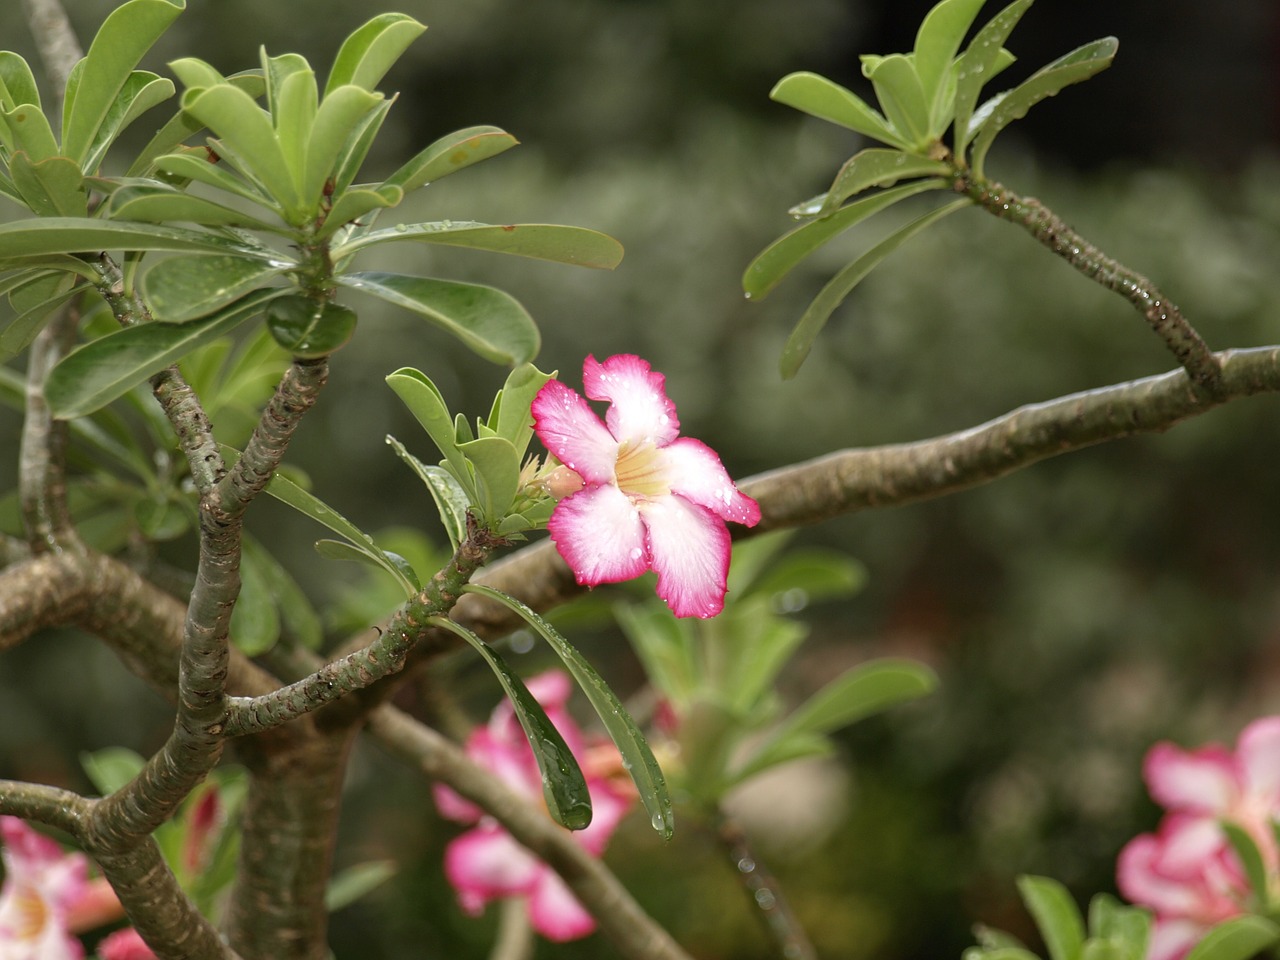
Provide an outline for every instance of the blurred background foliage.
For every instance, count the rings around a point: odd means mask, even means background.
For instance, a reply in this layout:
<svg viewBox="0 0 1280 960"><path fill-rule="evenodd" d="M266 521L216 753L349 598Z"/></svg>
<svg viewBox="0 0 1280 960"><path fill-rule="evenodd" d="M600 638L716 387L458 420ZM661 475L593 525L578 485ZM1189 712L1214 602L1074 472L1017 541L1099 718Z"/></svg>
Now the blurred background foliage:
<svg viewBox="0 0 1280 960"><path fill-rule="evenodd" d="M402 218L567 222L605 230L623 241L628 256L612 275L437 249L394 252L422 271L501 285L528 305L545 334L541 364L577 385L583 353L639 352L665 373L687 433L712 443L738 477L843 447L917 439L963 428L1028 402L1170 369L1172 362L1127 304L1091 285L1016 229L973 210L948 219L893 256L835 316L796 381L781 384L775 366L786 333L816 289L869 235L811 259L764 304L745 303L738 280L747 261L787 226L786 207L823 190L857 137L769 102L770 85L789 70L812 69L860 90L856 54L908 49L928 0L468 0L405 0L398 6L431 26L383 85L401 94L373 167L386 172L440 133L477 122L503 125L524 145L420 195ZM1280 710L1280 507L1277 496L1280 397L1238 402L1173 431L1076 453L946 500L848 517L805 532L800 540L842 548L866 564L869 585L853 602L805 610L816 629L784 680L796 697L849 665L882 653L920 657L941 673L940 693L845 733L840 763L811 763L748 790L734 807L767 854L824 958L958 956L974 919L1032 936L1012 881L1022 871L1059 877L1081 897L1111 888L1115 852L1157 818L1139 779L1141 755L1156 738L1231 740L1248 717ZM1122 39L1116 67L1034 110L992 153L990 175L1043 200L1092 240L1165 287L1216 349L1280 341L1280 10L1272 0L1236 0L1229 9L1192 0L1040 1L1013 35L1010 83L1075 45L1111 33ZM336 359L330 388L289 458L313 476L316 492L364 527L418 526L442 541L427 495L382 442L385 432L428 449L381 378L404 363L427 370L455 409L481 413L504 376L413 319L363 302L360 335ZM423 784L370 748L354 758L341 854L344 863L391 853L402 861L402 881L335 917L332 942L338 958L484 957L493 925L461 916L440 874L439 855L453 828L435 821ZM0 658L0 774L81 785L74 752L117 743L150 750L165 735L169 710L83 637L40 638ZM637 818L616 837L608 858L646 906L698 957L750 960L772 956L709 832L686 819L668 848ZM255 64L258 42L326 64L341 37L373 11L348 1L192 0L158 55L197 55L228 72ZM274 503L254 507L249 528L285 560L318 605L337 604L336 627L368 622L374 590L352 590L350 568L317 560L309 547L319 532ZM598 625L573 635L623 693L636 690L638 671L617 630ZM479 717L498 697L481 668L454 663L463 706ZM3 46L31 54L18 3L0 8ZM68 0L72 19L87 37L112 5L107 0ZM610 956L599 938L563 947L539 945L539 958ZM1 411L0 454L11 460L19 420ZM432 705L440 687L427 678L407 699Z"/></svg>

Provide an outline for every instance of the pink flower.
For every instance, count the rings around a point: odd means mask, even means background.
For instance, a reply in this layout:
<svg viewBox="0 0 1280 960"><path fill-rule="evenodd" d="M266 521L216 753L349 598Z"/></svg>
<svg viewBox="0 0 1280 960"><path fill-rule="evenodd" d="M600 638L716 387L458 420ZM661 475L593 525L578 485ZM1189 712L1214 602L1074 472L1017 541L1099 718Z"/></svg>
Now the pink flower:
<svg viewBox="0 0 1280 960"><path fill-rule="evenodd" d="M1117 871L1118 888L1131 901L1154 909L1155 925L1148 960L1180 960L1215 923L1246 912L1251 897L1248 882L1220 824L1224 820L1244 828L1259 848L1270 884L1280 883L1280 857L1270 823L1280 816L1280 719L1280 715L1254 721L1241 733L1234 753L1217 744L1186 752L1172 743L1159 743L1148 752L1143 773L1152 797L1169 811L1156 834L1144 834L1131 841L1120 853Z"/></svg>
<svg viewBox="0 0 1280 960"><path fill-rule="evenodd" d="M632 579L652 568L658 575L657 592L678 616L712 617L723 608L731 544L725 521L753 526L761 519L758 503L737 490L714 451L693 438L681 438L674 404L665 396L664 377L635 355L616 355L601 363L589 356L584 363L583 379L586 397L611 403L603 424L582 396L558 381L547 381L531 404L537 434L551 452L582 479L584 487L558 503L548 525L553 541L581 584L592 586Z"/></svg>
<svg viewBox="0 0 1280 960"><path fill-rule="evenodd" d="M102 960L156 960L156 955L145 943L135 928L129 927L111 933L98 944L98 953Z"/></svg>
<svg viewBox="0 0 1280 960"><path fill-rule="evenodd" d="M438 810L444 817L477 825L451 842L445 852L444 870L465 912L477 916L492 899L525 897L532 928L549 939L561 942L583 937L595 929L594 921L555 872L514 840L500 825L445 785L435 785L434 792ZM541 779L532 751L509 703L504 701L494 711L487 726L474 730L465 745L469 757L497 774L513 791L541 802ZM601 764L587 761L584 771L593 807L591 826L572 835L589 853L600 857L612 833L631 804L631 796L601 774ZM596 755L565 708L572 686L565 673L551 670L528 681L527 685L580 762ZM621 761L615 750L610 750L614 766Z"/></svg>
<svg viewBox="0 0 1280 960"><path fill-rule="evenodd" d="M80 960L84 954L82 944L68 931L68 916L74 905L88 891L87 861L82 853L67 854L52 840L36 832L16 817L0 816L0 836L4 840L3 858L5 877L0 892L0 960Z"/></svg>

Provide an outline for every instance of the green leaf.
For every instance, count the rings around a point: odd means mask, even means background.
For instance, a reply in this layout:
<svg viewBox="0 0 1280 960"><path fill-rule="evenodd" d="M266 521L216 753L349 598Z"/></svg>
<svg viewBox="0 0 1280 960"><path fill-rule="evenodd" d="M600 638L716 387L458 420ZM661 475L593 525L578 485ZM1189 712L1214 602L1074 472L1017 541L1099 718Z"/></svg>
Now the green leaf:
<svg viewBox="0 0 1280 960"><path fill-rule="evenodd" d="M881 107L891 126L907 142L905 149L916 153L930 145L929 116L929 104L912 61L904 54L895 54L877 59L869 70L864 65L864 71L872 83Z"/></svg>
<svg viewBox="0 0 1280 960"><path fill-rule="evenodd" d="M111 195L105 215L113 220L130 220L154 223L167 223L183 221L212 226L238 226L258 230L274 231L280 229L244 211L164 185L130 185L117 190Z"/></svg>
<svg viewBox="0 0 1280 960"><path fill-rule="evenodd" d="M769 615L759 609L759 605L749 604L743 609L734 608L726 631L733 630L734 655L723 667L723 678L716 682L723 703L736 715L745 718L753 714L760 708L763 696L770 690L777 675L809 632L808 624Z"/></svg>
<svg viewBox="0 0 1280 960"><path fill-rule="evenodd" d="M232 255L173 257L158 262L144 275L142 289L154 320L165 323L184 323L211 313L236 300L245 294L264 285L287 269L287 265L278 265Z"/></svg>
<svg viewBox="0 0 1280 960"><path fill-rule="evenodd" d="M532 359L541 344L537 325L517 300L505 292L489 286L379 272L358 272L339 276L337 282L413 311L452 335L481 357L499 364L520 364Z"/></svg>
<svg viewBox="0 0 1280 960"><path fill-rule="evenodd" d="M700 673L695 654L696 638L690 621L676 619L664 604L642 603L615 604L612 612L643 665L645 675L677 709L681 710L689 704L699 683Z"/></svg>
<svg viewBox="0 0 1280 960"><path fill-rule="evenodd" d="M84 170L91 173L98 169L108 149L130 124L145 112L173 96L175 89L173 82L148 71L133 71L108 111L83 162Z"/></svg>
<svg viewBox="0 0 1280 960"><path fill-rule="evenodd" d="M1014 0L980 30L958 61L956 69L956 89L954 105L953 156L962 161L971 136L970 123L980 90L996 73L997 60L1009 35L1034 0Z"/></svg>
<svg viewBox="0 0 1280 960"><path fill-rule="evenodd" d="M407 15L396 13L385 13L372 18L347 37L337 54L326 84L325 96L339 87L350 84L372 91L412 42L426 30L425 26Z"/></svg>
<svg viewBox="0 0 1280 960"><path fill-rule="evenodd" d="M473 126L446 135L424 149L388 178L385 183L399 186L407 193L457 171L501 153L517 145L518 141L500 128L489 126Z"/></svg>
<svg viewBox="0 0 1280 960"><path fill-rule="evenodd" d="M424 483L436 504L443 525L449 538L452 550L456 550L459 544L466 536L469 501L466 492L450 472L439 466L425 464L413 455L395 437L387 436L387 442L402 460L409 465Z"/></svg>
<svg viewBox="0 0 1280 960"><path fill-rule="evenodd" d="M596 231L570 226L543 224L491 225L472 222L444 222L402 225L387 229L375 230L337 245L332 253L334 260L341 260L367 247L391 242L408 241L466 247L594 268L613 269L622 260L622 247L615 239Z"/></svg>
<svg viewBox="0 0 1280 960"><path fill-rule="evenodd" d="M48 120L38 106L27 104L22 104L10 110L1 110L5 124L12 135L13 147L14 152L25 152L32 162L39 162L58 155L58 147Z"/></svg>
<svg viewBox="0 0 1280 960"><path fill-rule="evenodd" d="M0 51L0 105L7 109L23 104L31 104L40 109L41 100L37 84L29 65L23 57L11 51Z"/></svg>
<svg viewBox="0 0 1280 960"><path fill-rule="evenodd" d="M439 390L425 374L413 368L405 367L393 372L385 380L426 431L445 457L449 471L465 491L469 502L475 502L478 498L466 459L457 445L453 419Z"/></svg>
<svg viewBox="0 0 1280 960"><path fill-rule="evenodd" d="M1248 960L1280 940L1280 927L1271 921L1259 916L1245 915L1225 921L1212 928L1186 956L1186 960Z"/></svg>
<svg viewBox="0 0 1280 960"><path fill-rule="evenodd" d="M363 549L345 541L322 539L313 544L316 551L323 559L355 562L378 569L385 569L385 563L389 562L397 568L405 579L421 588L416 572L405 558L391 551L381 550L381 557L373 556Z"/></svg>
<svg viewBox="0 0 1280 960"><path fill-rule="evenodd" d="M335 195L341 195L350 187L359 171L394 101L394 98L384 98L368 113L361 120L336 160L334 177L335 181Z"/></svg>
<svg viewBox="0 0 1280 960"><path fill-rule="evenodd" d="M843 165L826 196L820 213L825 215L833 212L848 198L874 186L889 186L903 179L918 177L937 177L946 175L951 171L947 163L911 155L895 150L873 148L857 153ZM945 185L945 182L930 179L924 183Z"/></svg>
<svg viewBox="0 0 1280 960"><path fill-rule="evenodd" d="M396 186L381 186L373 190L360 188L347 189L339 195L333 206L325 216L325 222L317 232L317 238L326 238L353 221L358 220L367 214L380 209L398 205L403 198L403 192Z"/></svg>
<svg viewBox="0 0 1280 960"><path fill-rule="evenodd" d="M460 444L459 448L473 468L478 499L474 504L476 511L492 529L509 513L519 485L520 458L510 441L498 436L483 437Z"/></svg>
<svg viewBox="0 0 1280 960"><path fill-rule="evenodd" d="M139 61L185 7L185 0L130 0L109 14L96 35L86 56L73 101L69 105L63 132L63 153L83 167L100 129L107 120L117 99Z"/></svg>
<svg viewBox="0 0 1280 960"><path fill-rule="evenodd" d="M52 370L45 384L45 395L54 416L60 419L71 419L93 412L192 351L214 340L257 315L279 291L267 290L256 292L203 319L182 325L148 323L125 328L85 344L72 352Z"/></svg>
<svg viewBox="0 0 1280 960"><path fill-rule="evenodd" d="M0 335L0 361L6 360L18 354L32 342L56 309L84 290L84 286L73 283L74 277L66 274L55 274L47 279L59 282L58 287L51 295L25 309L8 323Z"/></svg>
<svg viewBox="0 0 1280 960"><path fill-rule="evenodd" d="M809 72L796 72L783 77L770 92L771 99L816 117L845 127L870 138L905 149L908 143L892 129L882 115L849 90L817 74Z"/></svg>
<svg viewBox="0 0 1280 960"><path fill-rule="evenodd" d="M1223 820L1220 825L1243 868L1251 889L1256 899L1258 912L1263 913L1267 911L1269 904L1268 879L1267 870L1261 851L1250 833L1238 824Z"/></svg>
<svg viewBox="0 0 1280 960"><path fill-rule="evenodd" d="M1001 98L978 128L974 139L970 164L976 175L981 176L986 154L995 136L1010 123L1026 115L1030 108L1047 97L1053 96L1065 87L1085 80L1109 66L1118 48L1118 39L1107 37L1082 46L1045 66Z"/></svg>
<svg viewBox="0 0 1280 960"><path fill-rule="evenodd" d="M341 909L362 898L392 878L397 871L397 862L390 860L379 860L361 863L336 872L331 878L327 886L324 901L326 911L331 913Z"/></svg>
<svg viewBox="0 0 1280 960"><path fill-rule="evenodd" d="M531 364L525 363L515 368L508 376L495 402L499 404L496 424L492 424L498 435L507 439L513 446L519 456L523 456L533 435L534 421L530 410L533 400L546 382L552 379L554 375L543 373Z"/></svg>
<svg viewBox="0 0 1280 960"><path fill-rule="evenodd" d="M266 195L280 205L288 222L298 226L305 218L298 184L293 179L271 119L247 93L229 83L209 88L190 90L183 96L183 108L211 130L217 138L219 151L247 177L261 187Z"/></svg>
<svg viewBox="0 0 1280 960"><path fill-rule="evenodd" d="M866 569L856 560L838 551L814 548L792 551L773 564L748 586L739 599L755 596L778 598L796 591L802 592L804 603L827 599L847 597L857 592L866 581Z"/></svg>
<svg viewBox="0 0 1280 960"><path fill-rule="evenodd" d="M315 206L319 191L310 204L304 187L308 145L319 105L319 95L314 73L305 59L297 54L287 54L277 57L267 57L264 49L262 53L263 73L267 80L268 108L280 148L293 181L300 188L303 207Z"/></svg>
<svg viewBox="0 0 1280 960"><path fill-rule="evenodd" d="M886 257L909 239L943 217L971 203L968 199L961 199L936 209L902 226L843 268L819 293L806 310L787 340L780 363L780 370L785 380L793 377L806 358L814 341L834 310L838 307L859 282Z"/></svg>
<svg viewBox="0 0 1280 960"><path fill-rule="evenodd" d="M170 154L156 158L154 162L156 170L171 177L202 183L268 208L280 213L277 205L257 184L237 176L218 163L214 162L202 148L192 152Z"/></svg>
<svg viewBox="0 0 1280 960"><path fill-rule="evenodd" d="M305 359L315 359L329 355L348 343L357 327L357 315L350 308L328 301L319 302L307 296L296 294L290 294L277 298L268 308L266 314L267 327L275 341L294 356Z"/></svg>
<svg viewBox="0 0 1280 960"><path fill-rule="evenodd" d="M407 597L413 596L421 587L405 573L403 569L389 558L386 552L377 547L373 539L328 505L277 471L265 488L265 492L341 536L377 566L389 573L399 582Z"/></svg>
<svg viewBox="0 0 1280 960"><path fill-rule="evenodd" d="M1054 879L1025 875L1018 878L1017 884L1024 903L1036 922L1052 960L1080 960L1085 935L1084 926L1079 910L1066 888Z"/></svg>
<svg viewBox="0 0 1280 960"><path fill-rule="evenodd" d="M54 156L33 164L25 153L16 153L10 157L9 167L15 186L33 212L42 217L87 217L87 197L80 168L72 161L64 157Z"/></svg>
<svg viewBox="0 0 1280 960"><path fill-rule="evenodd" d="M1113 897L1107 894L1097 894L1090 902L1088 918L1088 928L1091 936L1126 945L1128 957L1124 960L1142 960L1146 957L1153 923L1151 912L1145 908L1122 905Z"/></svg>
<svg viewBox="0 0 1280 960"><path fill-rule="evenodd" d="M305 166L301 174L303 204L309 209L318 208L327 182L333 183L336 190L337 165L344 150L361 124L379 105L383 98L380 94L373 94L357 86L342 86L326 94L309 128L309 138L303 146L305 154Z"/></svg>
<svg viewBox="0 0 1280 960"><path fill-rule="evenodd" d="M245 539L240 568L242 587L231 616L230 632L231 640L239 651L249 657L262 655L275 646L280 636L281 624L261 555L265 551L253 541Z"/></svg>
<svg viewBox="0 0 1280 960"><path fill-rule="evenodd" d="M110 795L128 784L141 772L145 765L145 759L135 752L125 747L108 747L92 752L85 752L80 755L81 765L89 779L102 796Z"/></svg>
<svg viewBox="0 0 1280 960"><path fill-rule="evenodd" d="M254 551L259 578L278 612L279 619L290 638L308 649L318 649L323 640L323 628L318 614L296 581L271 553L255 538L246 538L246 545Z"/></svg>
<svg viewBox="0 0 1280 960"><path fill-rule="evenodd" d="M944 180L932 179L899 186L853 202L830 214L794 229L773 242L748 265L742 280L744 291L749 298L764 299L798 263L843 231L899 201L926 191L940 189L947 185Z"/></svg>
<svg viewBox="0 0 1280 960"><path fill-rule="evenodd" d="M204 124L180 108L157 132L135 157L125 175L129 177L141 176L151 173L153 164L158 157L180 150L184 141L204 129ZM171 62L170 66L189 87L202 87L224 82L240 88L255 99L263 95L266 82L259 71L237 74L224 79L211 67L193 58ZM208 82L193 82L185 77L179 67L197 64L212 74Z"/></svg>
<svg viewBox="0 0 1280 960"><path fill-rule="evenodd" d="M937 127L942 118L940 114L944 100L945 82L960 44L985 0L943 0L929 11L919 28L915 43L913 60L926 101L930 106L930 132L935 135L943 132Z"/></svg>
<svg viewBox="0 0 1280 960"><path fill-rule="evenodd" d="M472 631L444 617L431 617L428 623L448 630L461 637L481 654L505 690L529 742L541 774L544 798L549 812L555 821L572 830L584 829L590 824L592 813L590 794L577 762L562 736L520 679L497 653Z"/></svg>
<svg viewBox="0 0 1280 960"><path fill-rule="evenodd" d="M48 217L0 224L0 269L9 269L4 264L21 265L23 261L54 254L90 253L107 250L149 250L179 252L206 251L216 253L238 253L269 260L268 253L230 239L205 232L152 224L108 221L91 218L67 217Z"/></svg>
<svg viewBox="0 0 1280 960"><path fill-rule="evenodd" d="M651 819L651 826L669 840L674 833L674 819L671 801L662 771L641 731L616 695L590 664L550 623L521 601L489 586L472 583L464 587L464 592L477 594L498 602L525 620L556 652L585 694L622 756L624 768L628 770Z"/></svg>

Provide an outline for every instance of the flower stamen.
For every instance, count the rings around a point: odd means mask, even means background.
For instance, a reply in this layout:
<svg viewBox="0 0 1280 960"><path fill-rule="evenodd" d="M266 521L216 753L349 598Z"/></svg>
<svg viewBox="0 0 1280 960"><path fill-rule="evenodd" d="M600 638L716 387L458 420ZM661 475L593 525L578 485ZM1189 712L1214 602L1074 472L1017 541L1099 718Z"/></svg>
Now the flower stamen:
<svg viewBox="0 0 1280 960"><path fill-rule="evenodd" d="M661 456L656 445L651 441L646 440L641 442L627 441L619 445L615 469L617 485L622 492L632 497L646 498L666 496L671 493Z"/></svg>

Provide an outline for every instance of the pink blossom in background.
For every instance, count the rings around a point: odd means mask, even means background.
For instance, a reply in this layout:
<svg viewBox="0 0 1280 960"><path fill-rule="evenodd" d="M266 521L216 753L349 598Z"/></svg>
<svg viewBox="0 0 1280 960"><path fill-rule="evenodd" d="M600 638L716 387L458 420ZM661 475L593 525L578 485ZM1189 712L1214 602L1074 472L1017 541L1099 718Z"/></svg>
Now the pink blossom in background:
<svg viewBox="0 0 1280 960"><path fill-rule="evenodd" d="M477 916L491 900L515 897L525 898L532 928L549 939L560 942L584 937L595 929L594 921L555 872L514 840L497 822L446 786L437 784L433 790L440 815L475 826L448 844L443 867L464 911ZM591 826L572 835L592 855L601 856L611 835L633 801L633 795L607 775L621 770L618 751L588 742L565 708L573 685L564 672L551 671L528 680L527 685L582 766L594 809ZM540 803L543 793L536 761L510 704L504 700L494 711L488 724L475 730L467 740L466 750L470 758L498 775L513 791Z"/></svg>
<svg viewBox="0 0 1280 960"><path fill-rule="evenodd" d="M1155 745L1146 756L1143 773L1152 797L1169 811L1154 834L1144 834L1131 841L1120 853L1117 870L1118 888L1129 901L1152 908L1156 917L1148 960L1180 960L1213 925L1250 909L1250 890L1245 876L1220 824L1228 820L1247 831L1259 848L1271 883L1280 882L1280 857L1270 823L1280 817L1280 720L1279 716L1258 719L1241 732L1235 752L1216 744L1189 751L1167 742Z"/></svg>
<svg viewBox="0 0 1280 960"><path fill-rule="evenodd" d="M82 944L68 931L68 913L88 889L86 857L79 853L65 853L57 843L33 830L20 818L0 815L0 837L3 841L4 882L0 889L0 960L80 960L84 954Z"/></svg>
<svg viewBox="0 0 1280 960"><path fill-rule="evenodd" d="M637 356L616 355L601 363L589 356L584 363L583 379L586 398L610 403L603 423L581 395L558 381L547 381L531 405L536 432L549 451L581 479L582 489L565 482L562 488L573 491L557 505L547 525L552 539L581 584L592 586L631 579L653 569L658 575L657 592L678 616L711 617L723 608L730 554L730 540L726 520L753 526L761 519L757 502L738 491L714 451L698 440L680 436L675 406L665 393L665 378Z"/></svg>
<svg viewBox="0 0 1280 960"><path fill-rule="evenodd" d="M103 939L98 945L97 951L102 960L156 960L156 955L145 943L136 929L129 927L114 932Z"/></svg>

